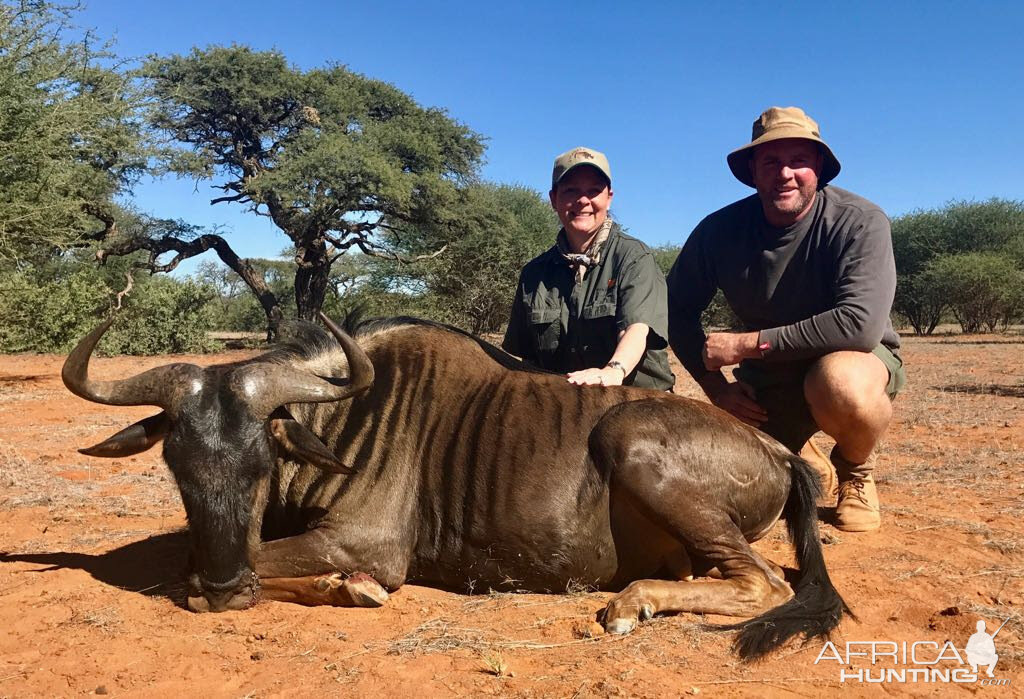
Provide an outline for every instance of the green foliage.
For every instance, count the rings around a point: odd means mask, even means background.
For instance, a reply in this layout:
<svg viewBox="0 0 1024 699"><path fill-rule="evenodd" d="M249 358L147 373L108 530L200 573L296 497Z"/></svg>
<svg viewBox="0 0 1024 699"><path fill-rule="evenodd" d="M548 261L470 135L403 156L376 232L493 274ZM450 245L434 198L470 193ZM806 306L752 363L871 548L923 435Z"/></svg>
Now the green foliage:
<svg viewBox="0 0 1024 699"><path fill-rule="evenodd" d="M35 351L52 352L64 352L73 346L74 342L86 333L105 309L109 290L102 281L92 274L74 274L61 279L41 282L24 273L0 275L0 351L9 352Z"/></svg>
<svg viewBox="0 0 1024 699"><path fill-rule="evenodd" d="M211 261L203 261L192 278L198 283L212 288L216 293L212 302L214 326L217 330L243 332L261 332L267 329L267 318L263 308L238 274L230 269ZM280 299L289 297L292 293L292 280L294 273L294 264L283 260L261 259L249 259L249 263L261 274L272 292ZM283 310L283 319L294 319L294 306L287 305Z"/></svg>
<svg viewBox="0 0 1024 699"><path fill-rule="evenodd" d="M235 202L271 219L291 240L299 266L294 283L298 316L311 319L328 294L330 269L338 254L355 245L367 252L381 253L381 232L389 227L440 226L455 222L463 185L474 177L483 151L482 138L437 109L423 108L393 85L361 76L337 65L305 72L290 66L281 54L236 46L195 49L191 53L148 60L142 71L155 97L150 121L170 139L163 159L169 172L216 179L225 194L213 202Z"/></svg>
<svg viewBox="0 0 1024 699"><path fill-rule="evenodd" d="M112 271L90 265L64 261L39 268L0 275L0 352L66 352L104 317L109 314L117 292L125 287L125 279L118 280ZM124 308L117 312L121 317L107 333L100 347L101 352L109 354L156 354L170 352L197 352L215 349L215 345L205 335L212 322L214 310L209 303L215 293L213 288L189 281L182 283L169 278L158 277L138 281L124 300Z"/></svg>
<svg viewBox="0 0 1024 699"><path fill-rule="evenodd" d="M464 328L476 334L496 331L508 321L520 269L530 260L551 246L558 227L558 220L549 204L528 188L500 185L483 185L471 189L465 213L446 252L427 264L424 279L427 289L436 299L441 320Z"/></svg>
<svg viewBox="0 0 1024 699"><path fill-rule="evenodd" d="M718 289L702 316L702 323L705 329L725 329L734 330L743 328L742 324L728 304L723 293ZM680 247L669 245L664 245L651 249L662 272L667 275L679 254Z"/></svg>
<svg viewBox="0 0 1024 699"><path fill-rule="evenodd" d="M944 299L965 332L972 333L986 329L993 332L1019 320L1024 313L1024 274L1008 257L995 253L965 253L938 256L929 262L926 268L917 278L933 290L936 295Z"/></svg>
<svg viewBox="0 0 1024 699"><path fill-rule="evenodd" d="M124 318L115 323L110 338L106 340L106 351L113 354L144 355L201 352L217 349L217 345L206 334L213 324L214 310L209 302L216 296L212 288L187 280L182 282L166 277L153 277L145 286L143 290L127 303Z"/></svg>
<svg viewBox="0 0 1024 699"><path fill-rule="evenodd" d="M551 206L535 192L525 187L490 184L480 184L468 188L462 197L453 221L444 226L407 228L395 232L392 243L407 255L414 256L447 246L441 255L413 264L380 261L374 264L372 279L365 290L371 307L403 307L477 333L497 331L507 321L520 269L531 259L552 245L559 225Z"/></svg>
<svg viewBox="0 0 1024 699"><path fill-rule="evenodd" d="M931 335L942 320L948 306L944 292L935 275L927 269L913 275L899 275L894 306L894 310L908 322L918 335Z"/></svg>
<svg viewBox="0 0 1024 699"><path fill-rule="evenodd" d="M993 199L985 202L954 202L940 209L913 212L892 221L893 243L898 279L894 310L907 320L918 334L930 334L939 322L945 310L953 306L949 283L937 270L952 271L951 266L957 259L971 267L963 274L973 274L984 266L995 264L990 257L984 263L973 257L959 257L971 253L990 253L1016 266L1017 270L1024 268L1024 202ZM961 304L954 315L972 319L964 329L987 326L987 321L975 321L978 310L969 311ZM990 306L990 300L981 303ZM962 283L970 287L965 278Z"/></svg>
<svg viewBox="0 0 1024 699"><path fill-rule="evenodd" d="M680 246L666 244L656 247L652 247L651 250L659 267L664 275L668 274L675 262L681 249Z"/></svg>
<svg viewBox="0 0 1024 699"><path fill-rule="evenodd" d="M112 197L130 184L146 165L140 123L134 118L139 99L126 75L110 66L111 56L90 33L71 39L71 16L75 8L44 1L0 2L0 259L44 260L56 251L78 244L84 239L102 233Z"/></svg>

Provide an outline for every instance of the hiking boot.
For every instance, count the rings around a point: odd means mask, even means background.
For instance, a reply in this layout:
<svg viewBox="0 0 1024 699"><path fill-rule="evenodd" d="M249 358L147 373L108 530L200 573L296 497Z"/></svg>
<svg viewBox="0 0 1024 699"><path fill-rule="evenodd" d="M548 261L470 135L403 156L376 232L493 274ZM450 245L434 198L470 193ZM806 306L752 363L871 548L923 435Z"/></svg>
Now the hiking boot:
<svg viewBox="0 0 1024 699"><path fill-rule="evenodd" d="M858 475L849 474L849 479L844 479L840 475L838 502L835 513L834 526L841 531L852 532L863 532L877 530L880 526L879 502L875 485L870 472Z"/></svg>
<svg viewBox="0 0 1024 699"><path fill-rule="evenodd" d="M819 475L821 487L821 494L818 501L818 505L829 506L836 501L838 480L832 463L810 438L800 450L799 456L808 462Z"/></svg>

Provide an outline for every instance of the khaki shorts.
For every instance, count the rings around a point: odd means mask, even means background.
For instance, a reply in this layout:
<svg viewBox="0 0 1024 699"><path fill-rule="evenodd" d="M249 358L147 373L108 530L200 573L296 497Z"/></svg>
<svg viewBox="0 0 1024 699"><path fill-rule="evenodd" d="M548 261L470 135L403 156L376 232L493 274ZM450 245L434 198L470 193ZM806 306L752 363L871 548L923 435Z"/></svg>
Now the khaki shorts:
<svg viewBox="0 0 1024 699"><path fill-rule="evenodd" d="M818 359L790 362L778 362L744 361L734 372L735 378L751 385L754 389L757 401L768 414L768 420L760 425L761 430L775 438L794 452L798 452L805 442L820 429L812 416L804 394L803 383L807 372ZM906 376L902 360L885 346L879 345L871 352L880 359L888 370L889 379L885 389L891 401L906 384Z"/></svg>

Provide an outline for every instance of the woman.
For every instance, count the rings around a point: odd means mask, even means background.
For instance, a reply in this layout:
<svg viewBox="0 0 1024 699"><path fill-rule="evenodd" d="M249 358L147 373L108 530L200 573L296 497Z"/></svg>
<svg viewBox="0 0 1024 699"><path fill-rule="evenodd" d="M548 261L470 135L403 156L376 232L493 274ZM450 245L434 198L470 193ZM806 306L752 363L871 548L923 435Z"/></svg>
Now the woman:
<svg viewBox="0 0 1024 699"><path fill-rule="evenodd" d="M664 277L646 245L622 232L607 215L613 198L609 163L602 153L581 146L557 157L554 166L549 199L562 224L553 247L528 263L521 272L503 348L537 367L566 374L570 383L612 386L624 384L670 391L674 383L667 356L667 295Z"/></svg>

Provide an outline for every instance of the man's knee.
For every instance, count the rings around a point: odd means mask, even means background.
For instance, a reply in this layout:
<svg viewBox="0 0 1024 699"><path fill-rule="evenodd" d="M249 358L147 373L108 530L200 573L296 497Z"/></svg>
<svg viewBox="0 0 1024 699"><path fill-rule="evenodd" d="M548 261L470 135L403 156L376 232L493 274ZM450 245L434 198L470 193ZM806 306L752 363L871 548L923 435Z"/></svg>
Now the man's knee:
<svg viewBox="0 0 1024 699"><path fill-rule="evenodd" d="M807 373L804 382L804 393L812 412L817 418L834 416L838 419L868 418L875 422L888 423L891 413L891 404L885 392L889 377L888 369L878 357L870 353L845 351L831 353L818 360Z"/></svg>

